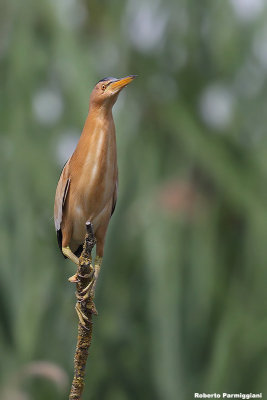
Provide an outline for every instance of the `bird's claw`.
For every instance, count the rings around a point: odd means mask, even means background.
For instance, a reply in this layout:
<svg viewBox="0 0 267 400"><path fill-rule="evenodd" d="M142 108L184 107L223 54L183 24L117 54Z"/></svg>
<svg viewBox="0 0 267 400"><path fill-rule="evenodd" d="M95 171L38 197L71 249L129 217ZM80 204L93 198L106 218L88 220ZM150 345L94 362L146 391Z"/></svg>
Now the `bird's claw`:
<svg viewBox="0 0 267 400"><path fill-rule="evenodd" d="M90 295L92 285L94 284L95 280L94 275L92 279L89 283L81 292L81 295L85 295L89 293Z"/></svg>
<svg viewBox="0 0 267 400"><path fill-rule="evenodd" d="M72 283L77 283L78 281L78 276L76 272L74 275L68 278L68 281Z"/></svg>
<svg viewBox="0 0 267 400"><path fill-rule="evenodd" d="M79 319L80 324L85 328L88 329L87 325L89 321L89 319L82 310L81 308L81 304L78 302L77 301L75 308L76 311ZM93 301L90 302L90 303L86 305L86 307L90 313L96 316L98 315L95 305Z"/></svg>
<svg viewBox="0 0 267 400"><path fill-rule="evenodd" d="M79 303L76 303L75 309L77 313L79 320L80 324L85 328L88 329L86 325L86 324L89 320L87 316L82 312L81 307Z"/></svg>
<svg viewBox="0 0 267 400"><path fill-rule="evenodd" d="M90 272L85 275L74 274L75 279L71 280L71 282L80 282L84 279L88 279L89 283L78 293L76 291L77 303L75 308L78 315L79 321L84 328L88 329L89 319L87 315L89 314L98 315L94 302L96 282L100 271L101 260L100 257L94 267L91 263L90 268Z"/></svg>
<svg viewBox="0 0 267 400"><path fill-rule="evenodd" d="M91 273L90 275L91 279L87 286L80 292L80 294L79 295L76 291L76 296L79 302L82 302L88 299L89 297L94 298L95 293L94 289L96 280L95 277L94 270L92 275ZM83 278L85 277L84 275Z"/></svg>
<svg viewBox="0 0 267 400"><path fill-rule="evenodd" d="M91 269L89 273L87 274L82 275L77 272L75 274L68 278L68 281L72 283L76 283L80 281L82 279L93 279L94 273L94 269L91 265Z"/></svg>
<svg viewBox="0 0 267 400"><path fill-rule="evenodd" d="M90 301L88 305L87 304L87 308L90 312L92 314L96 316L98 315L98 312L93 301Z"/></svg>

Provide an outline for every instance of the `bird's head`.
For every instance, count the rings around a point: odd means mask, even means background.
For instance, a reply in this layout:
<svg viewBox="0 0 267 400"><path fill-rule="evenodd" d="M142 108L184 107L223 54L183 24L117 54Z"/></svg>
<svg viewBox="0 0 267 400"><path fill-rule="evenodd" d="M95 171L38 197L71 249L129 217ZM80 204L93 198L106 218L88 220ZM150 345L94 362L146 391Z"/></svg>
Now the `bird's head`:
<svg viewBox="0 0 267 400"><path fill-rule="evenodd" d="M117 79L112 77L108 77L101 80L96 84L91 94L90 99L90 104L99 107L103 107L110 108L114 105L121 90L127 86L131 82L136 78L136 75L130 75L121 79Z"/></svg>

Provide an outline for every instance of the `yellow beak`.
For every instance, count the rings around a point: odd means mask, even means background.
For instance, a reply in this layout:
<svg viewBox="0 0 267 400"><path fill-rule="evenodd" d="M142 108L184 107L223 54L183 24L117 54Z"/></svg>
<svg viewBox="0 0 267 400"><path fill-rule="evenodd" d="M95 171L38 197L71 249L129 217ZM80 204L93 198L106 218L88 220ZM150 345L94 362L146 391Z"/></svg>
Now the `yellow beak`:
<svg viewBox="0 0 267 400"><path fill-rule="evenodd" d="M116 92L121 89L123 88L133 81L137 76L138 75L131 75L117 80L113 82L109 85L111 89L111 90L115 90Z"/></svg>

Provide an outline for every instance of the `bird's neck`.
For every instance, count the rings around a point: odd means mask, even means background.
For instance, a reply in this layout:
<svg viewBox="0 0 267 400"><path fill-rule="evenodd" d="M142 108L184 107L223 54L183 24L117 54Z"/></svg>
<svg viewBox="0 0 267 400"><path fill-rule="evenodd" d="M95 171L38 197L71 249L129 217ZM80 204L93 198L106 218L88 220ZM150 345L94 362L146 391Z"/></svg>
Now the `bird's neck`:
<svg viewBox="0 0 267 400"><path fill-rule="evenodd" d="M89 108L88 116L87 116L82 134L88 136L103 134L110 134L115 133L114 126L114 122L112 112L112 108L98 107L100 108L94 107Z"/></svg>
<svg viewBox="0 0 267 400"><path fill-rule="evenodd" d="M112 166L113 169L116 168L117 161L116 152L116 142L115 127L112 115L112 112L102 112L102 110L97 110L89 109L89 111L81 136L70 162L75 166L80 165L83 171L92 170L94 167L99 173L107 168L107 165Z"/></svg>
<svg viewBox="0 0 267 400"><path fill-rule="evenodd" d="M113 106L102 104L104 105L95 105L90 103L89 108L89 110L86 122L93 121L101 120L105 121L108 120L112 120L113 122L112 107Z"/></svg>
<svg viewBox="0 0 267 400"><path fill-rule="evenodd" d="M116 141L115 132L115 127L111 108L109 109L93 107L90 107L80 139L78 145L84 147L85 151L89 148L93 146L97 146L98 143L109 143L111 139L111 141Z"/></svg>

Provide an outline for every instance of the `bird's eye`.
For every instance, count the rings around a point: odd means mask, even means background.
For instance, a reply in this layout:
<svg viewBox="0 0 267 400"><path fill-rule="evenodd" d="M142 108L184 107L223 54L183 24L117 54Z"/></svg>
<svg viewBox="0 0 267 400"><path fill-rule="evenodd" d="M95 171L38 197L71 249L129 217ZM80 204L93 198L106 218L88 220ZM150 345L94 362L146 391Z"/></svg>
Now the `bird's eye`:
<svg viewBox="0 0 267 400"><path fill-rule="evenodd" d="M102 88L103 92L104 91L106 87L103 83Z"/></svg>

